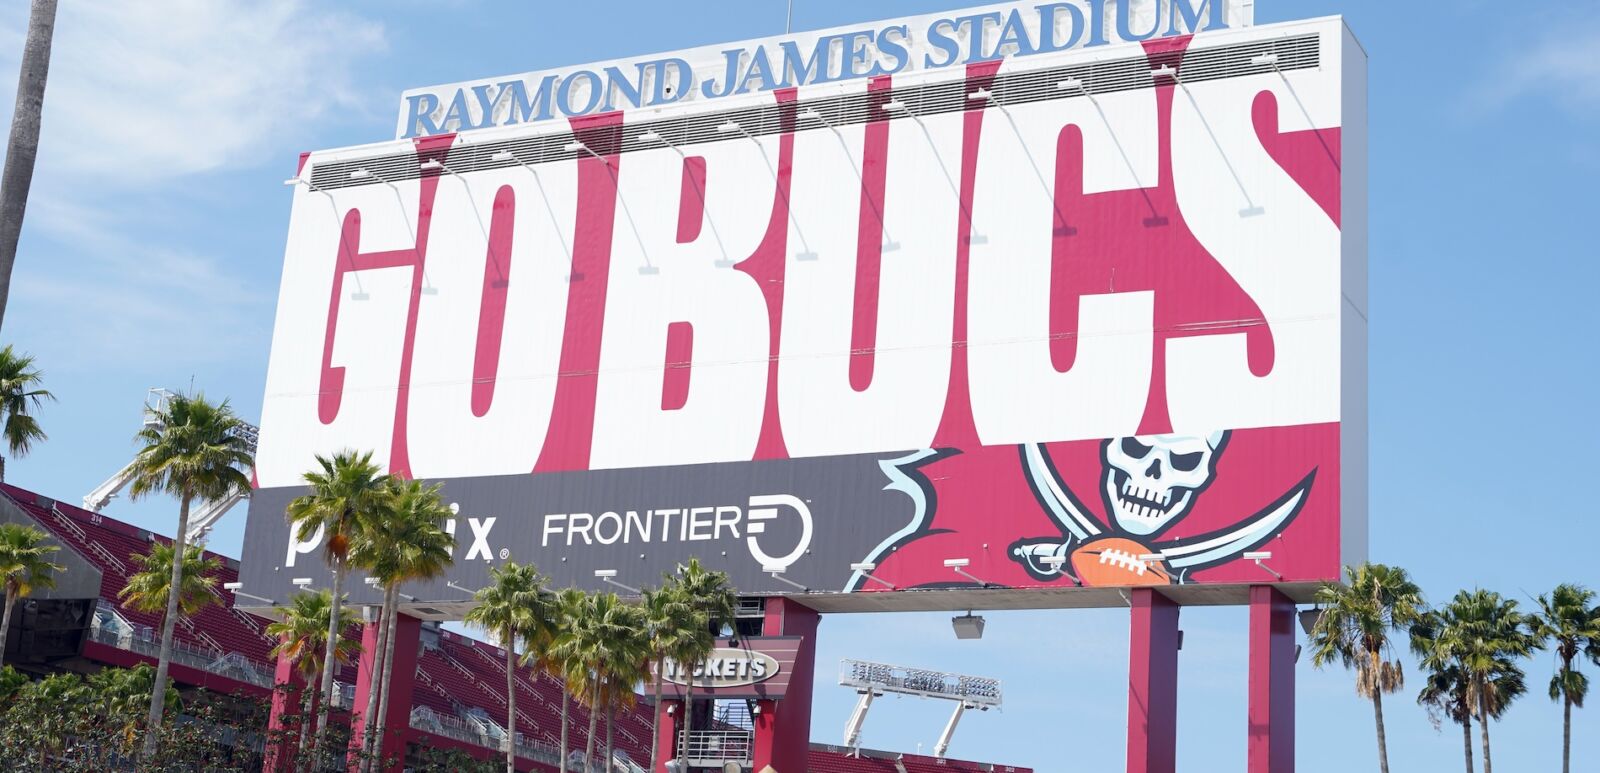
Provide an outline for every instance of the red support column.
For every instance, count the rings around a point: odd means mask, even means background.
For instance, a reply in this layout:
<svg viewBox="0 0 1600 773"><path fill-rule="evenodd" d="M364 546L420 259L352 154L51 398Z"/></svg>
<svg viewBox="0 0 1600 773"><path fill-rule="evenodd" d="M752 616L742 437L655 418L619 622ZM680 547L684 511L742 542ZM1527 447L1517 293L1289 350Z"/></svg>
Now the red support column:
<svg viewBox="0 0 1600 773"><path fill-rule="evenodd" d="M1250 592L1249 648L1248 773L1294 773L1294 729L1294 646L1295 606L1289 598L1272 586L1251 586Z"/></svg>
<svg viewBox="0 0 1600 773"><path fill-rule="evenodd" d="M818 613L786 597L772 597L767 600L763 631L766 636L800 636L802 640L789 676L787 691L782 701L761 701L763 718L770 714L770 729L762 731L762 723L758 721L753 752L753 769L759 773L768 765L780 773L801 773L807 769L808 762L813 676L815 664L816 638L820 617Z"/></svg>
<svg viewBox="0 0 1600 773"><path fill-rule="evenodd" d="M297 671L295 662L281 654L275 663L274 682L263 769L267 773L294 771L300 731L304 682Z"/></svg>
<svg viewBox="0 0 1600 773"><path fill-rule="evenodd" d="M769 700L757 701L758 714L753 717L754 731L752 750L753 771L760 773L769 765L779 771L791 770L793 768L782 767L776 760L781 742L778 737L777 728L777 720L780 713L777 701Z"/></svg>
<svg viewBox="0 0 1600 773"><path fill-rule="evenodd" d="M1128 741L1127 769L1129 773L1174 773L1176 758L1177 677L1179 634L1179 606L1151 588L1137 588L1130 591L1131 616Z"/></svg>
<svg viewBox="0 0 1600 773"><path fill-rule="evenodd" d="M396 616L396 635L392 654L393 660L388 688L390 692L385 732L378 758L393 761L390 766L378 769L398 772L403 770L413 691L420 641L420 620L402 614ZM374 622L363 625L362 645L363 650L358 663L358 677L351 715L351 752L359 749L359 740L366 725L365 715L370 690L379 677L371 672L378 645L377 639L378 625Z"/></svg>
<svg viewBox="0 0 1600 773"><path fill-rule="evenodd" d="M678 750L677 744L678 730L681 725L681 719L684 710L682 701L663 698L655 742L657 766L653 773L668 773L667 763L675 758Z"/></svg>

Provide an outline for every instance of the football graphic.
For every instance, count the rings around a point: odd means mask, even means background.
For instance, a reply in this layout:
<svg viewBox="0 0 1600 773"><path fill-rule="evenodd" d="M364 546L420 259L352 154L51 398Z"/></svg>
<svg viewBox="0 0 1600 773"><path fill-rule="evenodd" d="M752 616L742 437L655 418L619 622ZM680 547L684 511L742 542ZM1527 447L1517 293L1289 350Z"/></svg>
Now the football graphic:
<svg viewBox="0 0 1600 773"><path fill-rule="evenodd" d="M1107 537L1090 541L1072 552L1071 561L1074 572L1085 586L1151 586L1172 584L1173 579L1161 561L1141 559L1141 556L1150 555L1153 551L1136 541L1118 537Z"/></svg>

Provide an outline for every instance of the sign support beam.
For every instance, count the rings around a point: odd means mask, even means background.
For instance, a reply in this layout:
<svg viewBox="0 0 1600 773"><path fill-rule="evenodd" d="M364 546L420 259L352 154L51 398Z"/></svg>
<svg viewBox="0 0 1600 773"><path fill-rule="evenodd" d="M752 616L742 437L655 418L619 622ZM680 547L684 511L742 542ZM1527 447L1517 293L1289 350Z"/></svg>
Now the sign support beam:
<svg viewBox="0 0 1600 773"><path fill-rule="evenodd" d="M1274 586L1260 585L1250 588L1249 647L1249 686L1247 770L1251 773L1293 773L1295 729L1294 629L1296 618L1294 603Z"/></svg>
<svg viewBox="0 0 1600 773"><path fill-rule="evenodd" d="M1135 588L1130 591L1131 620L1130 631L1129 705L1127 773L1174 773L1176 760L1176 728L1178 651L1180 639L1178 605L1151 588Z"/></svg>

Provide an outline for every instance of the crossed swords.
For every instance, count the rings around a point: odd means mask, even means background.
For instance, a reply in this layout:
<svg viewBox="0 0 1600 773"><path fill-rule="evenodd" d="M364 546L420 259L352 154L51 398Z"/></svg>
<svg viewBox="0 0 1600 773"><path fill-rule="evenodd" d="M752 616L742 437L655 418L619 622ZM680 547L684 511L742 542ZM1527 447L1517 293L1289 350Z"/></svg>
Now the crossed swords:
<svg viewBox="0 0 1600 773"><path fill-rule="evenodd" d="M1314 469L1275 502L1236 526L1193 537L1176 539L1164 545L1154 545L1151 549L1169 567L1184 573L1224 562L1264 544L1301 510L1316 474ZM1066 533L1081 543L1103 535L1106 531L1090 516L1048 463L1042 444L1024 444L1022 450L1026 472L1051 517ZM1057 556L1066 557L1074 544L1073 539L1041 538L1019 542L1013 549L1014 558L1025 563L1033 573L1042 576L1065 573L1065 564L1050 567L1039 559Z"/></svg>

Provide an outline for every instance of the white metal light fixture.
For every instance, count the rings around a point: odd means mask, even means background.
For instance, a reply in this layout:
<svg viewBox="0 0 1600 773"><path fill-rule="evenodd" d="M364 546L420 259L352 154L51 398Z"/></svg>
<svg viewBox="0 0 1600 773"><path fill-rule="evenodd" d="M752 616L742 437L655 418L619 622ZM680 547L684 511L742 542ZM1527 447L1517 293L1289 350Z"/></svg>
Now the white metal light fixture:
<svg viewBox="0 0 1600 773"><path fill-rule="evenodd" d="M618 571L614 569L598 569L593 572L595 577L608 584L613 585L629 592L635 595L641 595L641 590L624 584L615 579L618 575Z"/></svg>
<svg viewBox="0 0 1600 773"><path fill-rule="evenodd" d="M895 585L873 575L872 573L876 568L876 563L870 562L851 563L850 567L853 571L862 574L864 578L878 583L892 590L897 589Z"/></svg>
<svg viewBox="0 0 1600 773"><path fill-rule="evenodd" d="M981 586L987 588L989 584L985 581L969 573L965 568L970 565L970 559L966 558L953 558L944 560L944 566L952 569L955 573L963 576L977 583Z"/></svg>
<svg viewBox="0 0 1600 773"><path fill-rule="evenodd" d="M905 103L899 100L892 100L883 104L880 108L886 112L895 113L909 113L909 110Z"/></svg>
<svg viewBox="0 0 1600 773"><path fill-rule="evenodd" d="M517 160L515 154L508 150L503 150L492 154L489 161L496 163L501 163Z"/></svg>
<svg viewBox="0 0 1600 773"><path fill-rule="evenodd" d="M309 587L313 582L312 578L306 577L296 578L291 580L291 584L302 589Z"/></svg>
<svg viewBox="0 0 1600 773"><path fill-rule="evenodd" d="M778 581L794 587L804 592L809 592L809 588L804 585L782 576L786 572L786 567L775 565L765 565L762 570L774 579Z"/></svg>
<svg viewBox="0 0 1600 773"><path fill-rule="evenodd" d="M1278 68L1279 58L1276 53L1266 53L1253 57L1250 61L1251 64L1257 66L1270 66L1275 72Z"/></svg>
<svg viewBox="0 0 1600 773"><path fill-rule="evenodd" d="M1056 89L1063 91L1076 91L1084 95L1088 94L1082 80L1075 78L1068 78L1056 83Z"/></svg>
<svg viewBox="0 0 1600 773"><path fill-rule="evenodd" d="M365 168L359 168L349 173L349 179L360 180L372 177L372 173Z"/></svg>
<svg viewBox="0 0 1600 773"><path fill-rule="evenodd" d="M1177 70L1170 65L1164 64L1151 70L1152 78L1167 77L1171 78L1175 81L1179 80Z"/></svg>
<svg viewBox="0 0 1600 773"><path fill-rule="evenodd" d="M1079 587L1082 587L1082 581L1064 568L1068 558L1062 554L1042 557L1039 562L1047 566L1053 568L1066 577Z"/></svg>
<svg viewBox="0 0 1600 773"><path fill-rule="evenodd" d="M1273 554L1266 551L1260 551L1256 552L1245 552L1242 556L1244 559L1253 561L1256 565L1275 577L1278 581L1283 579L1283 575L1277 571L1265 565L1264 561L1271 559Z"/></svg>

